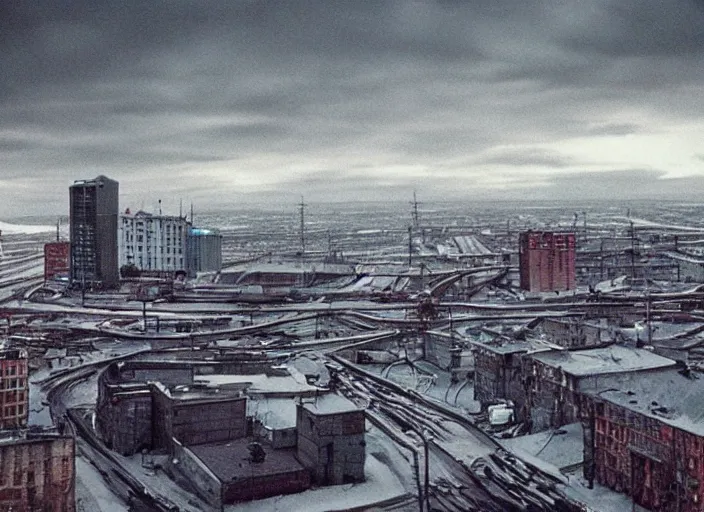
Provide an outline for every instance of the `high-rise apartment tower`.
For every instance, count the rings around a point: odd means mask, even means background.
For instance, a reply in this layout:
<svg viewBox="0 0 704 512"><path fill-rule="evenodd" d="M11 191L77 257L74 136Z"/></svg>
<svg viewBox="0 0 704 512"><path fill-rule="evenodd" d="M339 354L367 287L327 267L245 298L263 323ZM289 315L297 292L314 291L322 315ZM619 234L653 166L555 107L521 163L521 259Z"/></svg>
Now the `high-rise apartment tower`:
<svg viewBox="0 0 704 512"><path fill-rule="evenodd" d="M104 176L99 176L93 180L78 180L69 188L70 202L70 236L71 248L70 279L74 286L93 288L110 288L119 285L118 252L118 231L119 183Z"/></svg>

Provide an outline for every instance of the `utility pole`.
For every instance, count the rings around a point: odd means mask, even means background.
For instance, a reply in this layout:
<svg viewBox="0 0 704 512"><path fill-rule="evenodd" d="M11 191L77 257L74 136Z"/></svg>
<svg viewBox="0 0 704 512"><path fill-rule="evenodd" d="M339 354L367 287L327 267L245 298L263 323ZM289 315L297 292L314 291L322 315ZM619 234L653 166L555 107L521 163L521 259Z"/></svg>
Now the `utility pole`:
<svg viewBox="0 0 704 512"><path fill-rule="evenodd" d="M412 207L412 211L413 227L418 228L419 224L419 216L418 207L419 203L416 196L416 192L414 189L413 196L413 202L411 203Z"/></svg>
<svg viewBox="0 0 704 512"><path fill-rule="evenodd" d="M408 231L408 264L410 268L412 264L412 236L413 230L412 226L409 226Z"/></svg>
<svg viewBox="0 0 704 512"><path fill-rule="evenodd" d="M633 221L630 221L631 248L631 274L632 279L635 279L635 236L634 225Z"/></svg>
<svg viewBox="0 0 704 512"><path fill-rule="evenodd" d="M303 196L301 196L301 201L299 205L300 221L300 231L301 251L302 257L305 252L305 229L304 212L306 204L305 205Z"/></svg>
<svg viewBox="0 0 704 512"><path fill-rule="evenodd" d="M60 218L57 219L56 230L56 240L57 242L60 241Z"/></svg>
<svg viewBox="0 0 704 512"><path fill-rule="evenodd" d="M584 230L584 240L586 241L588 240L587 225L587 214L584 210L582 213L583 214Z"/></svg>

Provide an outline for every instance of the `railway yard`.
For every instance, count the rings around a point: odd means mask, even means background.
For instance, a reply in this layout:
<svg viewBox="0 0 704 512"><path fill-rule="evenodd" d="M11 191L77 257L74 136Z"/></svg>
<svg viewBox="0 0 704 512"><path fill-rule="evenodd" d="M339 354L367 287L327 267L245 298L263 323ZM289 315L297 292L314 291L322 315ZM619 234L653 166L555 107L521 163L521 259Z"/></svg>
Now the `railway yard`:
<svg viewBox="0 0 704 512"><path fill-rule="evenodd" d="M83 511L416 510L497 512L544 511L696 510L689 491L675 484L668 494L626 483L602 468L597 447L605 396L622 390L618 380L643 372L677 372L697 375L704 366L704 292L699 259L704 247L704 219L698 205L667 204L657 207L586 207L578 213L560 206L468 209L440 206L408 221L403 209L355 207L309 215L304 232L295 232L283 211L204 215L223 235L223 271L166 287L145 299L138 291L166 283L124 279L118 290L81 292L60 282L44 282L43 245L57 238L53 228L9 224L3 231L0 265L0 328L6 342L27 350L29 369L29 424L69 432L76 442L75 482L76 508ZM533 292L520 288L519 233L531 231L574 232L576 242L575 287L566 291ZM362 418L360 432L343 425L345 474L339 478L330 467L309 469L314 481L300 483L304 414L321 425L331 417ZM241 433L222 436L206 407L237 407L244 398ZM241 436L267 455L259 466L234 451ZM659 415L668 427L679 429L677 418L691 416L682 403ZM175 421L197 406L203 408L186 428ZM573 425L579 434L560 451L550 447L569 436ZM281 466L260 481L255 473L273 462ZM233 454L225 463L205 447ZM295 431L299 445L276 441ZM208 442L183 440L198 437L201 420ZM294 492L279 495L274 489L299 485ZM234 432L240 413L235 411L227 428ZM170 419L173 424L162 426L157 407ZM197 465L205 476L189 477ZM170 434L160 445L159 428ZM643 414L657 420L658 409ZM124 423L116 410L130 414ZM665 461L659 474L669 475Z"/></svg>

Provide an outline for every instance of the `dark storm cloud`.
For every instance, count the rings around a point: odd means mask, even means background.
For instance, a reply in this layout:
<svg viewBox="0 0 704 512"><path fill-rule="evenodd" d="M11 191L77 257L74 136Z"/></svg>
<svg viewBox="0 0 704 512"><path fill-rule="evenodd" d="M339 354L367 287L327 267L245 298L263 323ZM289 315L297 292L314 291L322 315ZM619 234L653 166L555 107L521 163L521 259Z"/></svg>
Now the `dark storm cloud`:
<svg viewBox="0 0 704 512"><path fill-rule="evenodd" d="M558 189L595 162L561 150L562 142L582 138L622 140L660 134L690 136L704 114L704 9L695 0L586 0L579 2L492 0L463 1L290 1L76 0L67 8L61 1L0 2L0 182L21 191L38 183L31 202L65 203L66 188L73 180L103 173L119 179L127 201L146 196L190 194L214 204L253 196L285 198L294 190L316 198L358 199L393 196L395 190L421 189L438 197L502 183L542 191ZM646 168L636 144L633 163L599 150L604 169ZM0 201L8 209L24 195L14 192ZM694 146L686 152L692 163L700 163ZM609 193L585 184L583 193ZM673 180L645 180L668 187ZM657 196L659 187L646 189Z"/></svg>

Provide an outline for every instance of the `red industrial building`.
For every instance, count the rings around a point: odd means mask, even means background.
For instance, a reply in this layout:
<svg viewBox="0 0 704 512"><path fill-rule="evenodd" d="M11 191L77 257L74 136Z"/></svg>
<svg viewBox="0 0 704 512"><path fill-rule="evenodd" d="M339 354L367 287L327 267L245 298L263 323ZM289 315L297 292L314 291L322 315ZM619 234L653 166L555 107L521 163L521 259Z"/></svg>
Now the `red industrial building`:
<svg viewBox="0 0 704 512"><path fill-rule="evenodd" d="M595 480L600 484L630 496L636 504L652 511L704 512L704 420L702 416L704 392L704 382L693 374L678 369L669 369L654 373L621 376L616 380L602 380L588 393L582 422L584 430L584 476L589 481Z"/></svg>
<svg viewBox="0 0 704 512"><path fill-rule="evenodd" d="M20 349L5 349L0 351L0 429L15 429L27 426L28 411L27 352Z"/></svg>
<svg viewBox="0 0 704 512"><path fill-rule="evenodd" d="M528 231L520 234L519 245L520 283L522 289L533 292L554 292L574 290L576 286L575 269L575 233L560 233L540 231Z"/></svg>
<svg viewBox="0 0 704 512"><path fill-rule="evenodd" d="M63 435L51 430L41 430L33 429L28 431L13 430L0 433L0 512L19 511L40 511L74 512L75 508L75 446L73 436Z"/></svg>
<svg viewBox="0 0 704 512"><path fill-rule="evenodd" d="M70 271L70 242L52 242L44 245L44 277L45 281L61 277L68 279Z"/></svg>

